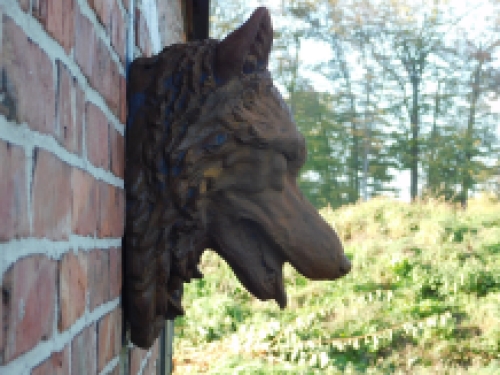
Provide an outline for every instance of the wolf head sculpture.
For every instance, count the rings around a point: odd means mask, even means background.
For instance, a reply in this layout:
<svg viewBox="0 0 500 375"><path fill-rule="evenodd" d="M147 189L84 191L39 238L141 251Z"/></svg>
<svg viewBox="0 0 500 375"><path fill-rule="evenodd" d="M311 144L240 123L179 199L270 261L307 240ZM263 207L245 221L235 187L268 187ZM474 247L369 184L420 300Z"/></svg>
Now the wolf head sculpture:
<svg viewBox="0 0 500 375"><path fill-rule="evenodd" d="M197 267L201 255L206 248L211 248L227 261L243 285L260 300L274 299L283 309L287 303L281 268L286 261L309 279L333 280L348 273L351 267L336 234L298 190L296 181L299 170L305 161L306 149L304 138L299 132L284 101L274 86L267 68L273 33L269 13L265 8L258 8L248 21L222 41L210 40L170 46L154 57L137 59L130 65L128 91L128 116L126 136L126 166L125 183L127 204L124 248L125 254L125 278L124 302L133 342L140 347L150 347L159 334L165 321L184 313L181 304L183 283L202 276Z"/></svg>

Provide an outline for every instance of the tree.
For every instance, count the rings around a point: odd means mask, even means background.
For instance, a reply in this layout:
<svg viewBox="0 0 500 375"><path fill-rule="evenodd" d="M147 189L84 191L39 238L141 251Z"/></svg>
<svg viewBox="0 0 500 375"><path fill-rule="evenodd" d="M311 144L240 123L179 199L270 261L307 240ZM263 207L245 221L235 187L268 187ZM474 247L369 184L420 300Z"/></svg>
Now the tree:
<svg viewBox="0 0 500 375"><path fill-rule="evenodd" d="M469 91L468 98L468 108L467 125L462 142L463 146L464 162L461 171L461 187L460 200L463 207L466 207L470 189L474 186L474 174L485 168L481 168L480 164L474 162L473 158L481 155L481 150L478 146L488 140L477 136L478 125L481 106L480 100L484 95L487 88L484 81L486 73L485 69L488 64L492 62L492 53L500 47L500 39L496 38L492 42L482 45L482 43L475 44L471 41L468 41L468 47L467 57L472 69L470 75L468 82ZM487 132L486 136L494 137L494 133L485 129L482 130Z"/></svg>
<svg viewBox="0 0 500 375"><path fill-rule="evenodd" d="M478 0L456 14L447 0L292 0L274 9L273 16L276 37L270 64L275 81L292 109L299 127L306 137L309 149L308 160L300 176L300 185L317 206L330 202L333 206L391 191L393 175L404 170L410 170L410 197L415 200L421 191L460 201L464 207L471 192L492 180L498 158L494 153L498 144L495 133L499 115L491 112L489 100L495 94L498 99L500 85L498 35L500 4L495 0ZM220 18L231 16L217 30L231 29L239 24L250 11L248 4L239 0L214 13ZM332 57L311 68L301 63L303 47L311 40L321 41ZM488 6L488 16L474 26L484 34L461 31L475 12ZM305 78L310 70L322 74L328 83L327 92L317 92L315 79Z"/></svg>

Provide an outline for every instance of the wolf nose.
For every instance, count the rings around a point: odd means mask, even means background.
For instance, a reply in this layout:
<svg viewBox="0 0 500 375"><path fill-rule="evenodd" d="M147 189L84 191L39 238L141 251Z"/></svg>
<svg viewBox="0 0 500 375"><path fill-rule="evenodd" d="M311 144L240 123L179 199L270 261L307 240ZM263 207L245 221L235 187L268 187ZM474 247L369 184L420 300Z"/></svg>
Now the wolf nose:
<svg viewBox="0 0 500 375"><path fill-rule="evenodd" d="M346 257L344 256L341 264L339 268L340 272L343 275L341 276L345 275L350 272L350 271L352 267L350 260Z"/></svg>

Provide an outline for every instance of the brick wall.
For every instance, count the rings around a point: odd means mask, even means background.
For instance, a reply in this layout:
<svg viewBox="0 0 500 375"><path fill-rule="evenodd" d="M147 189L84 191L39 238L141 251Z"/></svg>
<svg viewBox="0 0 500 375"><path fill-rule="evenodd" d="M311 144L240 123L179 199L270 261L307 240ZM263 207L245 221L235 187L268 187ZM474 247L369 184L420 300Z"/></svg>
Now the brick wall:
<svg viewBox="0 0 500 375"><path fill-rule="evenodd" d="M124 218L124 193L123 189L126 64L130 58L155 53L163 46L183 39L180 0L9 0L0 2L0 275L2 289L0 308L0 374L156 374L157 344L148 352L122 343L122 314L120 299L122 281L121 246Z"/></svg>

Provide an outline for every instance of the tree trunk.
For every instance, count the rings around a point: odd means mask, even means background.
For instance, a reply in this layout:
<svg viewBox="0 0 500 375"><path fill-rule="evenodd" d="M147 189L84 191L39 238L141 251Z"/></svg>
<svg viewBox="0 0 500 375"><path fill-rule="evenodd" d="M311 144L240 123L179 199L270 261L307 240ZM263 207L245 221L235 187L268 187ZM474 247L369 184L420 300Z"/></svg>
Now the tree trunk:
<svg viewBox="0 0 500 375"><path fill-rule="evenodd" d="M365 114L364 112L365 122L364 147L363 154L363 179L362 186L363 200L366 201L368 200L368 173L369 161L368 159L370 151L371 133L371 117L369 113L369 109L371 89L371 76L367 77L366 97Z"/></svg>
<svg viewBox="0 0 500 375"><path fill-rule="evenodd" d="M437 119L439 115L440 107L440 95L441 81L438 80L438 86L436 92L434 104L433 122L432 127L430 140L429 145L429 151L430 155L429 162L428 179L427 184L429 189L433 194L437 194L438 190L438 182L437 169L435 165L436 158L437 136Z"/></svg>
<svg viewBox="0 0 500 375"><path fill-rule="evenodd" d="M468 195L472 185L472 165L473 135L475 120L476 108L480 93L480 82L481 78L482 62L480 62L475 70L473 74L471 98L469 112L465 142L465 159L463 169L462 183L460 200L463 208L467 208Z"/></svg>
<svg viewBox="0 0 500 375"><path fill-rule="evenodd" d="M350 74L349 70L342 47L337 40L333 40L333 46L339 65L343 77L349 94L350 116L350 128L352 142L351 144L349 164L349 201L353 203L359 199L360 188L359 177L359 138L357 124L357 113L354 95L352 87Z"/></svg>
<svg viewBox="0 0 500 375"><path fill-rule="evenodd" d="M419 95L419 89L420 77L417 76L415 69L414 70L411 79L413 93L413 97L410 122L411 120L411 147L410 151L411 159L410 165L411 173L411 183L410 190L411 200L414 202L418 195L418 172L419 150L419 101L418 103Z"/></svg>

